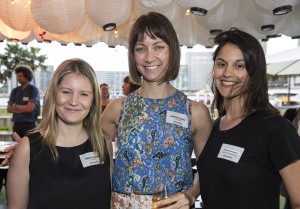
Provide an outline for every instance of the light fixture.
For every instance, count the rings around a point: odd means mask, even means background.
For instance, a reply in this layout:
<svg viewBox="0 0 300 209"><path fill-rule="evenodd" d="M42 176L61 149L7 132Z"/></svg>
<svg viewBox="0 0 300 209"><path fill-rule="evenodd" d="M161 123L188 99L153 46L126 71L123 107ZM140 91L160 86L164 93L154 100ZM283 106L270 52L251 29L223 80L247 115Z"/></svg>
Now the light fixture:
<svg viewBox="0 0 300 209"><path fill-rule="evenodd" d="M16 38L10 38L8 39L7 40L7 41L12 42L19 42L20 40Z"/></svg>
<svg viewBox="0 0 300 209"><path fill-rule="evenodd" d="M300 35L296 36L291 37L291 39L300 39Z"/></svg>
<svg viewBox="0 0 300 209"><path fill-rule="evenodd" d="M116 24L114 23L110 23L103 25L103 27L102 27L104 31L110 31L115 29L116 28Z"/></svg>
<svg viewBox="0 0 300 209"><path fill-rule="evenodd" d="M52 41L48 39L47 39L42 40L46 43L51 43Z"/></svg>
<svg viewBox="0 0 300 209"><path fill-rule="evenodd" d="M210 32L211 35L216 35L222 32L222 30L220 29L214 29L210 30Z"/></svg>
<svg viewBox="0 0 300 209"><path fill-rule="evenodd" d="M201 16L205 16L206 15L208 11L206 9L198 7L191 7L190 10L191 13L195 15Z"/></svg>
<svg viewBox="0 0 300 209"><path fill-rule="evenodd" d="M292 11L292 6L290 5L286 5L278 7L274 9L273 10L273 15L283 15L288 13Z"/></svg>
<svg viewBox="0 0 300 209"><path fill-rule="evenodd" d="M262 42L266 42L270 39L266 38L262 38L261 40Z"/></svg>
<svg viewBox="0 0 300 209"><path fill-rule="evenodd" d="M209 45L204 47L208 49L210 49L214 47L210 45Z"/></svg>
<svg viewBox="0 0 300 209"><path fill-rule="evenodd" d="M269 39L270 38L277 38L282 36L279 34L275 34L273 35L268 35L265 37Z"/></svg>
<svg viewBox="0 0 300 209"><path fill-rule="evenodd" d="M261 26L261 30L264 31L269 31L274 30L275 26L276 25L270 24L266 25Z"/></svg>

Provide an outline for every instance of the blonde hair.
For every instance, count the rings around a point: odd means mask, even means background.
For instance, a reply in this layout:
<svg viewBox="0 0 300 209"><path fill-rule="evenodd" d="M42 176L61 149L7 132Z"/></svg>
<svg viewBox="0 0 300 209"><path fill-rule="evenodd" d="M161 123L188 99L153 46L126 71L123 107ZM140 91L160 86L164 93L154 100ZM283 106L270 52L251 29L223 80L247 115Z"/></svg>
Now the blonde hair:
<svg viewBox="0 0 300 209"><path fill-rule="evenodd" d="M36 132L40 132L43 136L44 140L43 143L50 147L53 155L54 159L58 159L58 153L56 147L56 143L58 128L57 124L58 116L55 110L55 100L58 89L58 86L63 79L66 74L72 73L76 73L85 77L89 80L92 86L93 94L93 99L92 106L89 113L83 121L83 126L85 129L91 142L93 149L98 155L100 161L104 160L106 150L106 138L101 128L100 122L101 108L98 107L101 106L101 103L99 86L96 75L92 67L88 63L83 60L79 59L68 59L63 62L59 65L57 69L54 73L51 80L47 91L45 96L43 105L45 110L42 114L43 118L41 122L37 127Z"/></svg>

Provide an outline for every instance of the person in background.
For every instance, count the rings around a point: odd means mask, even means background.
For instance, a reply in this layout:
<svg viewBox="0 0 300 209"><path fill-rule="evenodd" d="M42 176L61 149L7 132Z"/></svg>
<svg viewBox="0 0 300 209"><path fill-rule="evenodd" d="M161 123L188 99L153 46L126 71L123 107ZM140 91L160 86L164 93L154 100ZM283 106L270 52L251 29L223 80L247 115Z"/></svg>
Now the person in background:
<svg viewBox="0 0 300 209"><path fill-rule="evenodd" d="M110 97L109 88L108 84L104 83L103 83L101 84L100 85L101 94L102 106L102 111L104 111L104 110L109 103L110 101Z"/></svg>
<svg viewBox="0 0 300 209"><path fill-rule="evenodd" d="M134 83L141 84L140 88L125 97L114 99L106 108L102 115L102 127L113 140L116 136L118 140L118 149L115 161L112 184L112 208L152 208L152 195L160 191L166 186L170 194L169 198L158 202L158 206L172 204L170 208L189 209L199 195L198 175L193 176L191 157L193 149L198 158L211 131L211 118L207 107L200 103L189 100L186 95L173 87L170 82L178 76L180 64L180 45L175 31L170 21L162 14L151 12L139 17L132 27L129 37L129 46L128 51L130 76Z"/></svg>
<svg viewBox="0 0 300 209"><path fill-rule="evenodd" d="M300 116L300 109L298 108L290 108L286 110L283 116L285 118L289 120L295 128L297 130L299 130ZM291 204L286 191L285 187L282 184L281 191L281 195L285 197L286 199L284 204L284 208L282 209L292 209ZM299 132L298 134L300 135Z"/></svg>
<svg viewBox="0 0 300 209"><path fill-rule="evenodd" d="M123 90L123 94L126 96L130 93L136 90L141 86L137 84L136 84L131 81L129 76L126 76L123 81L122 90Z"/></svg>
<svg viewBox="0 0 300 209"><path fill-rule="evenodd" d="M248 33L233 28L217 35L214 40L217 47L213 55L213 77L212 90L214 94L214 99L212 107L218 110L219 116L215 121L209 138L197 162L197 167L200 178L200 190L205 209L279 209L280 184L282 179L290 198L293 209L300 208L300 140L294 127L280 115L279 111L269 103L266 74L266 62L264 52L258 40Z"/></svg>
<svg viewBox="0 0 300 209"><path fill-rule="evenodd" d="M112 152L112 147L110 142L107 143L101 128L100 119L101 111L99 107L101 104L99 86L95 72L89 64L80 59L70 59L61 63L55 71L48 88L44 101L44 106L48 109L42 113L43 117L41 123L37 126L36 130L20 140L11 161L8 173L7 189L8 193L8 209L26 209L41 208L45 209L64 208L70 209L81 208L95 209L104 208L109 209L111 197L111 184L112 158L110 157Z"/></svg>
<svg viewBox="0 0 300 209"><path fill-rule="evenodd" d="M20 65L15 68L15 71L17 80L20 85L13 89L10 95L7 107L7 112L13 113L12 119L13 123L13 132L17 132L20 137L27 135L28 131L32 130L36 127L40 106L40 94L38 88L30 83L33 78L33 72L29 66L24 65Z"/></svg>

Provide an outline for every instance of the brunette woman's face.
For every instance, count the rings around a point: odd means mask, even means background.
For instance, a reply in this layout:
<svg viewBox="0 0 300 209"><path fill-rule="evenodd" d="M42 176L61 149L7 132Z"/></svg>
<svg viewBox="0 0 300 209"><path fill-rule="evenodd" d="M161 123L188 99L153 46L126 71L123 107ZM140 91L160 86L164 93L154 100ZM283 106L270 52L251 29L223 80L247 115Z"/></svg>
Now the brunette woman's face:
<svg viewBox="0 0 300 209"><path fill-rule="evenodd" d="M131 87L130 83L126 82L124 82L122 86L123 93L124 95L128 95L131 91Z"/></svg>
<svg viewBox="0 0 300 209"><path fill-rule="evenodd" d="M214 65L213 74L214 80L216 87L222 96L226 97L235 92L240 90L241 86L247 81L248 74L246 69L243 55L240 49L235 45L228 43L223 46L220 50L216 57Z"/></svg>
<svg viewBox="0 0 300 209"><path fill-rule="evenodd" d="M137 68L140 73L143 77L144 81L149 82L158 82L166 74L169 61L169 46L161 39L156 37L156 39L152 39L145 33L143 40L139 41L135 44L134 51L134 55L136 63Z"/></svg>

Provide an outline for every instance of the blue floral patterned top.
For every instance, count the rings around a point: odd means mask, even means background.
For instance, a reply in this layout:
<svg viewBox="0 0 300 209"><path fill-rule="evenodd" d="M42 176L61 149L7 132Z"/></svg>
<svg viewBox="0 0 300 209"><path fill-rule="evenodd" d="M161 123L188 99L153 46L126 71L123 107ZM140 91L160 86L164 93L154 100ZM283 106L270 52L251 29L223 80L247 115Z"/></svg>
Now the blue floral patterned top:
<svg viewBox="0 0 300 209"><path fill-rule="evenodd" d="M155 193L162 190L164 183L171 194L191 187L193 178L191 163L191 156L193 149L193 143L191 129L191 118L187 108L187 96L180 91L176 90L174 94L167 98L163 99L154 99L144 98L135 91L129 94L123 105L124 105L118 126L118 148L113 175L113 190L117 192L126 194L129 193L142 194L146 195Z"/></svg>

